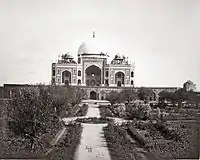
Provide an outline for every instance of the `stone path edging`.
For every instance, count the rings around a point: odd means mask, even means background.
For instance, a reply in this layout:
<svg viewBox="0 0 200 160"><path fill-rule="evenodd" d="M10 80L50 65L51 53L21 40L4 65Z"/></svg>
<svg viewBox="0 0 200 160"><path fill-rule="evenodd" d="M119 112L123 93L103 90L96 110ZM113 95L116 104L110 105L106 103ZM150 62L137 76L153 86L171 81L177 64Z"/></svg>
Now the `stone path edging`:
<svg viewBox="0 0 200 160"><path fill-rule="evenodd" d="M47 150L48 151L44 154L47 155L52 151L54 146L57 144L60 139L64 134L66 130L66 128L64 127L59 131L58 132L55 137L51 142L51 147Z"/></svg>

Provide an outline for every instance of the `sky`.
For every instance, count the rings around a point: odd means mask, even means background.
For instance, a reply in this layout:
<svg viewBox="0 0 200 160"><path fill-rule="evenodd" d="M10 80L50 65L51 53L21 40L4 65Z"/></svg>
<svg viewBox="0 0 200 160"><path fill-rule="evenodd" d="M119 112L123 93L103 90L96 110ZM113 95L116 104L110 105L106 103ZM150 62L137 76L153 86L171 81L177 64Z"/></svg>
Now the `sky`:
<svg viewBox="0 0 200 160"><path fill-rule="evenodd" d="M49 84L51 80L51 63L57 60L59 54L64 54L68 52L76 58L79 46L83 42L87 43L92 36L93 29L95 31L97 44L112 57L117 53L128 56L130 61L135 63L135 86L170 87L182 87L183 83L190 79L197 84L197 89L200 89L200 64L198 63L200 59L200 0L101 0L11 0L0 0L0 85L7 83L24 83L28 84L43 83Z"/></svg>

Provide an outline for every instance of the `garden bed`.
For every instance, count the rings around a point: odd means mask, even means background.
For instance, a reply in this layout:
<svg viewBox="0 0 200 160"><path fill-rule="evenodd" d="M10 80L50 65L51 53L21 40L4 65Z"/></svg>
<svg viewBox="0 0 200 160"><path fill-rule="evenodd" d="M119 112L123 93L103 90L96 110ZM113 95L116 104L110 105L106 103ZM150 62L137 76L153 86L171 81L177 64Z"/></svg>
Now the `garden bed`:
<svg viewBox="0 0 200 160"><path fill-rule="evenodd" d="M142 159L141 153L139 153L139 150L143 150L140 146L136 141L133 142L129 135L127 133L127 126L128 125L124 124L120 126L118 125L114 125L114 123L108 123L108 127L104 127L105 140L106 139L108 147L111 157L112 160L127 160L138 159ZM151 160L155 160L156 158L151 154L146 151L145 153L142 153Z"/></svg>
<svg viewBox="0 0 200 160"><path fill-rule="evenodd" d="M104 131L105 138L107 142L108 147L110 154L112 160L126 160L133 159L134 154L133 149L133 147L129 141L126 137L126 131L124 130L119 126L114 126L114 124L110 123L109 122L108 126L103 129Z"/></svg>
<svg viewBox="0 0 200 160"><path fill-rule="evenodd" d="M15 136L12 131L7 130L6 132L6 136L2 137L3 134L0 134L0 158L12 158L16 159L17 158L21 159L32 158L39 158L43 157L45 152L51 145L50 143L60 129L61 128L61 124L59 123L47 133L42 135L35 141L33 149L30 149L30 140L24 138L18 137Z"/></svg>
<svg viewBox="0 0 200 160"><path fill-rule="evenodd" d="M52 152L48 154L47 158L49 159L58 160L74 160L74 155L75 157L76 150L80 142L81 132L82 134L82 129L81 124L74 124L72 125L66 126L66 129L64 137L59 141L57 145L54 146Z"/></svg>
<svg viewBox="0 0 200 160"><path fill-rule="evenodd" d="M198 158L199 144L199 131L198 124L193 123L187 124L188 123L181 124L183 123L169 124L161 124L143 123L139 122L137 123L131 123L138 129L136 129L138 133L142 132L147 131L146 136L143 135L144 141L142 138L141 141L143 144L147 144L147 146L151 146L153 147L149 148L152 153L156 153L157 155L161 155L163 159L175 159L180 158L184 159L193 158ZM134 135L137 136L139 135Z"/></svg>
<svg viewBox="0 0 200 160"><path fill-rule="evenodd" d="M77 116L85 116L88 110L88 106L89 107L87 104L83 104L76 114L74 115Z"/></svg>
<svg viewBox="0 0 200 160"><path fill-rule="evenodd" d="M112 111L110 110L108 106L104 105L100 105L99 108L100 112L100 116L103 117L114 117L114 115Z"/></svg>

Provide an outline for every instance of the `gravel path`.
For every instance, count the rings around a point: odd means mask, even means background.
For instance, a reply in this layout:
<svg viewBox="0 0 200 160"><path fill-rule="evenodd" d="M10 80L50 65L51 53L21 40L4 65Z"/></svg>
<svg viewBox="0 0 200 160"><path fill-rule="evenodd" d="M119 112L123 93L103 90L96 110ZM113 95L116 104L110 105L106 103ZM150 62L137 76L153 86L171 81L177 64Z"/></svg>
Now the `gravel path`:
<svg viewBox="0 0 200 160"><path fill-rule="evenodd" d="M75 160L109 160L111 159L109 153L106 142L104 137L103 128L107 124L91 124L83 123L82 126L83 126L83 130L81 140L81 142L78 148L75 156ZM87 114L85 117L100 117L100 114L99 109L97 104L94 104L89 101L88 104L89 106Z"/></svg>

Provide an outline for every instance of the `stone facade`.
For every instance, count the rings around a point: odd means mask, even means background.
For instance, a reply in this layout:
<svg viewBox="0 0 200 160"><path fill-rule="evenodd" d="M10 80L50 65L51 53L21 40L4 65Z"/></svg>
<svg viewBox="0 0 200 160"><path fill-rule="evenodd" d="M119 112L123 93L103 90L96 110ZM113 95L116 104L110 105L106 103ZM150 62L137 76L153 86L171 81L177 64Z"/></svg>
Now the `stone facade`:
<svg viewBox="0 0 200 160"><path fill-rule="evenodd" d="M84 53L79 55L78 56L78 63L74 63L73 59L68 55L64 55L69 58L67 58L60 60L59 59L57 63L52 63L52 84L61 85L70 85L74 86L78 85L83 86L108 86L117 87L133 87L134 85L134 64L130 64L125 58L118 55L117 54L111 63L107 63L107 55L103 53L98 54Z"/></svg>
<svg viewBox="0 0 200 160"><path fill-rule="evenodd" d="M78 86L84 89L87 93L87 98L96 99L105 99L106 95L111 91L116 91L120 92L124 89L130 88L136 91L140 88L135 87L134 84L135 71L135 67L134 63L129 62L127 57L118 55L117 53L110 63L108 62L109 56L106 52L102 52L100 47L96 47L95 34L94 32L91 45L85 44L87 43L82 43L78 49L77 56L77 61L75 61L73 57L68 53L61 56L56 63L52 63L52 74L51 81L52 85L65 85ZM4 89L0 88L0 93L6 98L12 98L18 96L20 96L21 88L28 87L34 87L29 85L5 84L3 88ZM175 87L165 88L160 87L160 88L151 87L153 93L150 99L154 100L158 100L158 96L161 91L174 92L179 88Z"/></svg>
<svg viewBox="0 0 200 160"><path fill-rule="evenodd" d="M125 56L121 56L117 53L111 62L112 63L108 63L108 59L109 55L101 51L101 48L97 47L96 39L94 34L92 39L90 43L82 43L79 48L77 54L77 63L73 57L69 55L69 53L62 55L60 59L56 63L52 63L52 84L58 85L87 86L93 87L96 86L119 87L134 87L134 69L135 67L133 63L127 61L129 60Z"/></svg>
<svg viewBox="0 0 200 160"><path fill-rule="evenodd" d="M98 99L105 99L106 95L111 91L121 91L127 88L131 88L137 91L139 89L134 87L134 83L135 71L135 67L134 63L130 63L125 56L121 56L117 53L110 63L108 63L108 54L101 51L101 48L96 47L96 40L94 34L90 45L83 43L81 44L78 50L77 59L77 63L74 59L69 53L63 54L57 63L52 63L52 85L64 85L79 86L84 89L87 93L87 98ZM152 88L154 93L150 99L157 100L158 98L158 94L162 91L173 91L173 92L177 90L176 86L175 88Z"/></svg>

